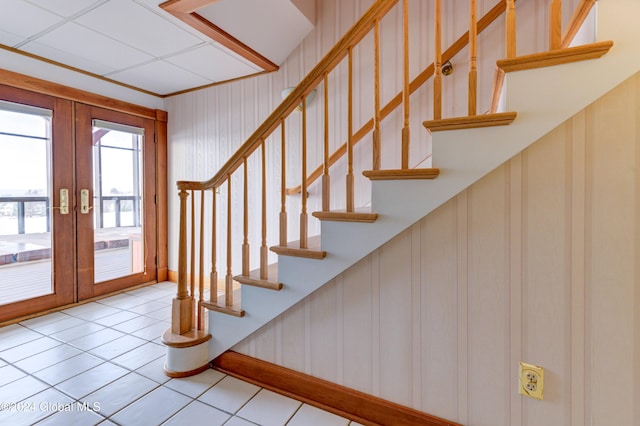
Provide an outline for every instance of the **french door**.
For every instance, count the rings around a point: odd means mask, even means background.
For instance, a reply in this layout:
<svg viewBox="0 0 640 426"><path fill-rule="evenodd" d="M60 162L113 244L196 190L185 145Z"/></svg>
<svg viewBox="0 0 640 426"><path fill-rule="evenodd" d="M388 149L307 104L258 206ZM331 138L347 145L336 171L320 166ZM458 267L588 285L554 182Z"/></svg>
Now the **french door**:
<svg viewBox="0 0 640 426"><path fill-rule="evenodd" d="M135 116L0 85L0 322L20 316L53 308L156 280L156 224L155 123L152 119Z"/></svg>

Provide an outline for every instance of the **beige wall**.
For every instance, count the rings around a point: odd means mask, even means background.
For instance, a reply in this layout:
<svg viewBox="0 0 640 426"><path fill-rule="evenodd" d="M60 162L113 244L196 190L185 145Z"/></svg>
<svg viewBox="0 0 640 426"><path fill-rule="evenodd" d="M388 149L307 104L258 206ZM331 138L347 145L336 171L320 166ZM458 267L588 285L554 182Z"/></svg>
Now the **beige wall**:
<svg viewBox="0 0 640 426"><path fill-rule="evenodd" d="M640 426L640 75L636 75L341 275L236 347L241 352L469 425L619 425ZM517 365L520 360L545 366L545 401L530 400L517 394Z"/></svg>

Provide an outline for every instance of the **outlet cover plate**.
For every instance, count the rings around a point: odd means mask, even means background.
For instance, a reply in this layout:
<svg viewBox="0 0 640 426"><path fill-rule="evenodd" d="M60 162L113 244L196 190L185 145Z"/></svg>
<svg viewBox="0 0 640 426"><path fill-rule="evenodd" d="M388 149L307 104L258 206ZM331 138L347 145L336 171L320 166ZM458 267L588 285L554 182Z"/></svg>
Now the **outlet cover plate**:
<svg viewBox="0 0 640 426"><path fill-rule="evenodd" d="M519 368L519 393L526 396L541 400L543 400L544 392L544 368L539 366L523 362L521 362Z"/></svg>

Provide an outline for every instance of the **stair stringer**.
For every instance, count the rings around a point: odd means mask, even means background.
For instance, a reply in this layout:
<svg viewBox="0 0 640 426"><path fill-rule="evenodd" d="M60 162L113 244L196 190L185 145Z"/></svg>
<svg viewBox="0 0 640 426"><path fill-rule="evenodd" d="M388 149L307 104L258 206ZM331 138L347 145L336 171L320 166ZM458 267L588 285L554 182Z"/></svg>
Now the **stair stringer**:
<svg viewBox="0 0 640 426"><path fill-rule="evenodd" d="M321 227L322 247L328 253L324 260L317 260L280 256L278 267L278 280L285 285L279 292L244 286L242 290L242 305L246 312L245 318L237 318L215 312L209 312L209 328L213 337L209 344L209 354L212 359L229 349L363 258L446 202L552 130L640 70L640 26L635 26L631 17L640 16L640 3L635 0L603 0L598 3L597 31L599 40L614 40L614 45L608 54L599 59L510 73L505 81L506 110L519 112L515 122L508 126L447 131L433 134L433 151L434 165L442 170L439 177L432 181L407 180L403 181L372 181L372 211L380 215L375 223L323 222Z"/></svg>

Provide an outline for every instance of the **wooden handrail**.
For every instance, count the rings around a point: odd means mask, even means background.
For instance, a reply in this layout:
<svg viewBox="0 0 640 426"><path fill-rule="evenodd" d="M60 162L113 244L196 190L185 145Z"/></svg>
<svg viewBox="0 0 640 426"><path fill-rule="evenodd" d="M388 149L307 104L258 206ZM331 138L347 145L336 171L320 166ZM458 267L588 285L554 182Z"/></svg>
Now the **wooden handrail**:
<svg viewBox="0 0 640 426"><path fill-rule="evenodd" d="M477 22L477 34L480 34L499 17L504 13L506 6L506 0L501 0ZM452 44L447 50L442 53L442 61L445 62L450 60L468 45L469 37L469 32L467 31ZM421 87L434 75L435 66L432 62L409 84L409 93L412 94ZM397 108L402 105L403 95L402 90L384 106L380 111L380 123ZM354 146L359 142L374 129L375 117L365 123L361 128L354 133L352 142ZM329 157L328 164L329 167L336 163L339 159L343 157L347 149L347 143L345 142ZM320 165L307 177L307 187L314 182L322 175L324 165ZM286 189L286 195L294 195L301 193L301 185Z"/></svg>
<svg viewBox="0 0 640 426"><path fill-rule="evenodd" d="M262 139L266 139L281 123L282 118L288 116L310 92L314 90L323 79L325 74L336 66L348 53L350 47L358 43L374 25L376 19L383 17L390 9L394 7L398 0L377 0L363 16L308 74L256 130L248 139L230 158L211 179L202 182L192 181L177 181L178 189L208 190L218 187L234 172L242 165L243 158L252 154L260 145Z"/></svg>

